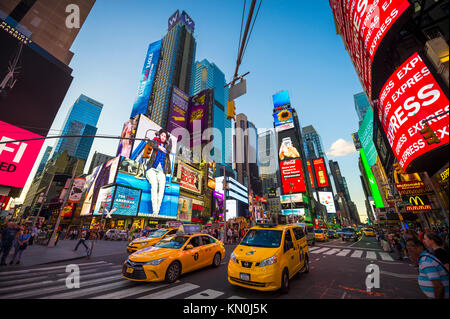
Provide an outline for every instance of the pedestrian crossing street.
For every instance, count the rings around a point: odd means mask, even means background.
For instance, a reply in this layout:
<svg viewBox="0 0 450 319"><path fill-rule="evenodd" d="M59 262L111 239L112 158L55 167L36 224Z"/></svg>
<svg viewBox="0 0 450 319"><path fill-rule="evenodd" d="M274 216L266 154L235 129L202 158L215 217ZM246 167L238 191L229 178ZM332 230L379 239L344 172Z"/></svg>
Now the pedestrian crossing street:
<svg viewBox="0 0 450 319"><path fill-rule="evenodd" d="M122 266L104 261L77 264L80 270L80 287L69 289L66 285L66 279L71 272L66 272L66 265L60 266L45 267L13 271L0 271L0 299L129 299L213 299L217 298L224 299L246 299L223 291L214 290L191 283L179 281L172 284L164 283L155 283L133 282L121 277Z"/></svg>
<svg viewBox="0 0 450 319"><path fill-rule="evenodd" d="M394 261L390 254L385 252L379 251L374 251L355 249L335 248L316 246L314 247L309 247L310 254L314 254L333 255L343 257L347 257L364 259L371 260Z"/></svg>

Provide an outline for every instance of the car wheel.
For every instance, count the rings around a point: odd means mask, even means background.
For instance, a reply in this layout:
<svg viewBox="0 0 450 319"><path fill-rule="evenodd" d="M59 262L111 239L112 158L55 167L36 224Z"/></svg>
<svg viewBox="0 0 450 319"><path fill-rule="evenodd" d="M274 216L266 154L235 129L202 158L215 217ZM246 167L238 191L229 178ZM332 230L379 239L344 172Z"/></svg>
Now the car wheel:
<svg viewBox="0 0 450 319"><path fill-rule="evenodd" d="M181 267L180 263L175 261L176 262L171 263L167 269L165 279L168 283L172 283L176 281L179 277L181 272Z"/></svg>
<svg viewBox="0 0 450 319"><path fill-rule="evenodd" d="M215 267L219 267L221 262L221 255L220 253L216 253L213 259L213 266Z"/></svg>
<svg viewBox="0 0 450 319"><path fill-rule="evenodd" d="M305 257L305 261L304 270L303 272L305 273L309 273L310 268L309 267L309 258L307 254Z"/></svg>
<svg viewBox="0 0 450 319"><path fill-rule="evenodd" d="M283 295L284 294L288 293L289 289L289 276L287 268L286 270L285 268L282 274L282 277L280 291Z"/></svg>

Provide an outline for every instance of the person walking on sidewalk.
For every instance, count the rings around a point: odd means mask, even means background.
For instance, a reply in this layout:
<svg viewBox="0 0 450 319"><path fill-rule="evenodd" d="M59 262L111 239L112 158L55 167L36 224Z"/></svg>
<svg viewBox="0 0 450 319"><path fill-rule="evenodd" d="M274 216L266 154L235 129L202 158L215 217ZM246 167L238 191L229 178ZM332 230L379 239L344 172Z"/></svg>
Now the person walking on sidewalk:
<svg viewBox="0 0 450 319"><path fill-rule="evenodd" d="M227 242L230 244L232 244L232 240L233 232L230 227L229 229L228 227L227 236Z"/></svg>
<svg viewBox="0 0 450 319"><path fill-rule="evenodd" d="M449 299L449 276L448 272L437 258L427 251L420 239L413 238L407 240L407 247L411 260L418 268L419 272L418 279L418 283L423 293L430 299Z"/></svg>
<svg viewBox="0 0 450 319"><path fill-rule="evenodd" d="M16 258L17 256L18 258L16 264L20 264L23 252L24 252L28 245L29 239L30 241L31 236L28 229L27 228L23 229L25 230L21 229L17 232L15 244L15 249L13 257L9 264L11 265L15 262Z"/></svg>
<svg viewBox="0 0 450 319"><path fill-rule="evenodd" d="M1 244L0 242L1 247L2 255L0 263L0 267L6 265L6 259L8 256L13 245L18 230L15 223L11 222L9 224L8 222L8 227L4 229L0 235L1 235Z"/></svg>
<svg viewBox="0 0 450 319"><path fill-rule="evenodd" d="M76 246L75 247L74 251L77 251L78 248L81 243L85 248L86 250L86 254L89 255L90 248L86 245L86 242L88 234L86 230L84 228L81 233L81 236Z"/></svg>
<svg viewBox="0 0 450 319"><path fill-rule="evenodd" d="M437 235L436 233L432 232L426 232L424 236L424 243L425 245L433 255L437 257L439 260L444 266L447 271L449 271L449 254L447 250L443 248L443 242L442 238Z"/></svg>
<svg viewBox="0 0 450 319"><path fill-rule="evenodd" d="M32 230L30 236L29 245L32 246L34 242L35 238L36 238L39 232L39 230L37 226L38 225L35 225Z"/></svg>

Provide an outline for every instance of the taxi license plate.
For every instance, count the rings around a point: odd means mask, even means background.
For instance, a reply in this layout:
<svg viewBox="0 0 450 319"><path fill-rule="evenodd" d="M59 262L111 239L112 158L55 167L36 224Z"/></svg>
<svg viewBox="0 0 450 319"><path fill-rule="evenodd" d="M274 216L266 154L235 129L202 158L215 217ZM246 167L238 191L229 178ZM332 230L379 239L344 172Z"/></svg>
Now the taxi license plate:
<svg viewBox="0 0 450 319"><path fill-rule="evenodd" d="M126 271L128 273L132 273L135 271L133 270L135 269L128 267Z"/></svg>
<svg viewBox="0 0 450 319"><path fill-rule="evenodd" d="M250 274L242 273L240 273L240 279L246 281L250 281Z"/></svg>

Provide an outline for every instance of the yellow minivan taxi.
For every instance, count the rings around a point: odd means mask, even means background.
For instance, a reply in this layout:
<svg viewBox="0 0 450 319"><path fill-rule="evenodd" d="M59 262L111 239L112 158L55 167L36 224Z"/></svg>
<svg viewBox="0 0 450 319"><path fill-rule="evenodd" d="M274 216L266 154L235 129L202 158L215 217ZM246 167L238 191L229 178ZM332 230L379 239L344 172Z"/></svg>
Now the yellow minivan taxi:
<svg viewBox="0 0 450 319"><path fill-rule="evenodd" d="M228 281L233 285L249 288L262 291L271 291L281 289L282 292L287 292L289 287L289 279L298 273L302 272L309 273L309 252L306 237L302 227L298 225L288 225L260 224L250 229L231 255L228 265Z"/></svg>
<svg viewBox="0 0 450 319"><path fill-rule="evenodd" d="M162 228L150 234L149 236L145 237L141 237L131 241L127 247L127 252L129 253L133 253L144 248L146 248L158 242L162 239L167 236L173 235L177 232L177 228Z"/></svg>
<svg viewBox="0 0 450 319"><path fill-rule="evenodd" d="M314 230L315 238L318 241L328 241L328 234L327 230L321 229L316 229Z"/></svg>
<svg viewBox="0 0 450 319"><path fill-rule="evenodd" d="M172 283L176 281L180 275L192 271L212 265L218 267L225 256L225 249L222 242L209 235L201 233L185 234L169 236L150 247L145 248L134 253L123 263L122 276L127 279L134 281L141 281L150 282L165 281Z"/></svg>

